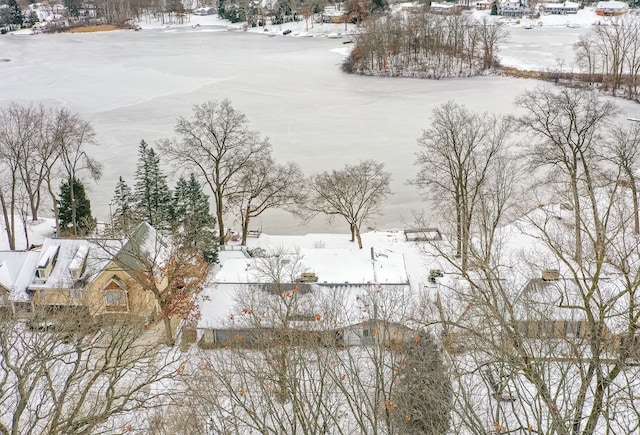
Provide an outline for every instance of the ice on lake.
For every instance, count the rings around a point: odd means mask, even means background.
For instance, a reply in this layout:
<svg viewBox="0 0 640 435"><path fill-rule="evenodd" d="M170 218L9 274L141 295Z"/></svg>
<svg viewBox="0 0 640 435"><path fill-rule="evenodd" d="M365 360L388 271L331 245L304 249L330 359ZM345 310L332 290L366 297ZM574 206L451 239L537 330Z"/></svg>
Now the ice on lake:
<svg viewBox="0 0 640 435"><path fill-rule="evenodd" d="M132 186L139 142L143 138L152 145L159 139L172 136L177 116L189 116L193 105L209 99L230 99L234 107L247 115L253 129L270 138L276 160L295 160L309 174L368 159L383 161L392 175L392 194L383 211L371 224L380 228L402 228L411 223L413 211L437 206L420 198L419 192L406 181L417 173L413 163L421 130L428 127L432 109L451 99L476 111L512 113L514 97L540 83L534 81L491 76L437 81L353 76L342 73L339 68L345 52L341 39L319 38L268 37L254 33L218 31L190 27L186 29L104 32L106 33L0 36L0 58L11 60L0 64L0 103L41 101L47 104L65 106L93 122L101 146L89 151L104 164L104 174L100 182L89 187L94 213L102 220L108 219L108 204L119 176L123 176ZM573 66L573 53L571 45L585 29L556 28L527 30L512 29L510 38L500 51L506 64L553 69L562 58L566 69ZM253 224L270 233L303 233L317 231L347 232L348 227L338 219L332 225L318 218L305 227L282 211L257 218ZM638 112L630 103L621 102L630 115Z"/></svg>

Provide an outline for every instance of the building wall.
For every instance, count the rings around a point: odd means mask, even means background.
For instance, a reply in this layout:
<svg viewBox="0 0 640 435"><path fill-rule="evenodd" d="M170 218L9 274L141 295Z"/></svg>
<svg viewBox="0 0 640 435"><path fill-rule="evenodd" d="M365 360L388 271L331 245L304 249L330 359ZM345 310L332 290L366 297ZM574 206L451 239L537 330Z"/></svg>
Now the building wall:
<svg viewBox="0 0 640 435"><path fill-rule="evenodd" d="M106 310L105 301L104 288L114 276L127 286L127 295L128 309L127 313L146 317L151 315L157 311L155 298L151 291L145 291L140 284L133 279L125 272L113 263L111 263L85 288L87 304L93 316L109 314L114 313Z"/></svg>

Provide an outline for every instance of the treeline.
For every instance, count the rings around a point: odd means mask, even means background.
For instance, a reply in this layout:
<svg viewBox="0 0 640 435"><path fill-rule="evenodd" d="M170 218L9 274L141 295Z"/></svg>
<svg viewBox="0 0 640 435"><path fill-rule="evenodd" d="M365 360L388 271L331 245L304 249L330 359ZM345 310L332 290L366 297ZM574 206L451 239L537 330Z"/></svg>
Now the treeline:
<svg viewBox="0 0 640 435"><path fill-rule="evenodd" d="M633 99L638 99L638 87L640 83L640 21L638 17L629 15L615 20L608 26L594 26L588 34L582 36L579 41L575 44L577 64L583 73L583 81L597 85L603 90L611 93L615 96L623 96Z"/></svg>
<svg viewBox="0 0 640 435"><path fill-rule="evenodd" d="M405 15L389 15L366 21L363 32L356 36L356 46L341 68L346 72L370 75L433 78L468 76L477 75L497 65L496 53L498 43L505 38L506 32L500 23L492 22L486 17L480 20L464 15L438 15L426 13Z"/></svg>

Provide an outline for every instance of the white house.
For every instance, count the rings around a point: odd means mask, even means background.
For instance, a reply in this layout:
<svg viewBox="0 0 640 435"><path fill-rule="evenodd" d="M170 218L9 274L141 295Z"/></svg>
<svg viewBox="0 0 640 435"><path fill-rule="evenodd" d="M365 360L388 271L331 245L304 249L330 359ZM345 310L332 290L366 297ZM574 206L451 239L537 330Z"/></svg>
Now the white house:
<svg viewBox="0 0 640 435"><path fill-rule="evenodd" d="M597 3L596 8L596 14L600 16L617 16L625 14L628 12L628 4L624 2L616 1L602 1Z"/></svg>
<svg viewBox="0 0 640 435"><path fill-rule="evenodd" d="M544 12L548 14L557 15L573 14L577 14L580 5L579 3L571 2L567 1L562 3L546 3L544 6Z"/></svg>

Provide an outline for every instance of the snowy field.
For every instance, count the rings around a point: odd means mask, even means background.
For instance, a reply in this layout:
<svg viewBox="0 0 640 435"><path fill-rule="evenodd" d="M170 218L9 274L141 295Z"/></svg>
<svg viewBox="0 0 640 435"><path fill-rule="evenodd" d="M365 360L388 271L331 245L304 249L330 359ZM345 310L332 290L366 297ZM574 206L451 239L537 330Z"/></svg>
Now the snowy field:
<svg viewBox="0 0 640 435"><path fill-rule="evenodd" d="M15 101L67 106L93 123L101 146L89 151L104 164L103 180L88 187L94 212L101 221L108 218L108 205L119 175L132 182L140 139L153 144L161 138L172 136L176 117L190 115L191 107L208 99L230 99L235 107L247 115L252 127L271 139L276 160L296 160L307 174L336 168L367 158L383 161L392 175L392 192L382 215L371 226L387 229L408 227L413 220L413 212L437 206L423 201L416 189L406 183L417 171L413 164L421 129L428 127L431 109L451 99L479 112L513 113L513 98L540 84L536 81L498 77L482 77L439 81L362 77L343 74L338 67L350 47L343 25L313 24L304 22L244 31L214 17L194 17L183 26L140 23L144 30L78 34L0 35L0 61L0 106ZM573 61L572 45L598 18L590 9L571 17L542 17L533 29L523 29L523 23L509 22L510 37L499 53L504 64L540 69L571 68ZM346 232L349 228L339 220L330 225L318 218L305 227L283 212L273 212L253 222L270 234L301 234L309 232ZM638 116L636 105L620 100L624 116ZM285 37L281 32L289 28L293 32Z"/></svg>

